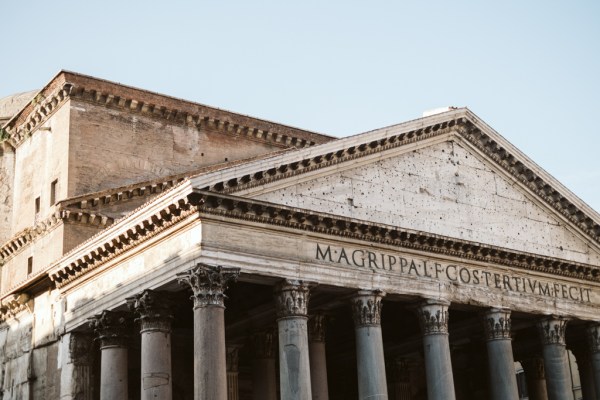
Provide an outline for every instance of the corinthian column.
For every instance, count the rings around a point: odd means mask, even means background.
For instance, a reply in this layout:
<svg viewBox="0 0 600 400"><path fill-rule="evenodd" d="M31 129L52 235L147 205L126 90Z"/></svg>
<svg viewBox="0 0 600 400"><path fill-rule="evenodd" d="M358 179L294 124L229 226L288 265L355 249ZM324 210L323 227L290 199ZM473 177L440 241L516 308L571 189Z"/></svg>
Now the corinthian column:
<svg viewBox="0 0 600 400"><path fill-rule="evenodd" d="M548 400L543 357L542 359L538 354L529 358L522 360L521 364L524 369L529 400Z"/></svg>
<svg viewBox="0 0 600 400"><path fill-rule="evenodd" d="M548 396L548 400L573 400L573 395L570 371L566 348L565 337L565 332L567 321L565 318L557 317L550 317L542 319L538 323L538 329L543 347L543 354Z"/></svg>
<svg viewBox="0 0 600 400"><path fill-rule="evenodd" d="M310 317L308 323L309 351L312 391L312 400L328 400L328 391L327 370L325 340L325 329L326 317L322 314L315 314Z"/></svg>
<svg viewBox="0 0 600 400"><path fill-rule="evenodd" d="M194 400L227 400L227 381L224 313L224 293L229 283L236 280L239 274L239 268L228 268L200 264L187 271L178 275L179 282L190 286L193 292L194 314Z"/></svg>
<svg viewBox="0 0 600 400"><path fill-rule="evenodd" d="M490 309L484 315L483 320L488 356L490 383L491 394L493 400L512 400L518 398L518 391L511 340L511 315L510 310L496 309Z"/></svg>
<svg viewBox="0 0 600 400"><path fill-rule="evenodd" d="M593 372L593 377L595 388L596 397L600 396L600 323L595 323L588 326L586 330L587 339L589 350L590 356L590 360Z"/></svg>
<svg viewBox="0 0 600 400"><path fill-rule="evenodd" d="M423 335L424 353L427 383L428 400L455 400L455 395L448 332L448 310L449 302L438 300L425 300L417 309L417 313Z"/></svg>
<svg viewBox="0 0 600 400"><path fill-rule="evenodd" d="M277 337L275 329L271 329L256 334L253 339L255 356L252 375L253 389L253 400L277 400L277 381L276 377L275 342Z"/></svg>
<svg viewBox="0 0 600 400"><path fill-rule="evenodd" d="M280 377L280 386L281 400L311 400L311 383L308 344L307 321L307 309L309 297L309 287L306 283L301 281L286 280L276 287L275 293L278 321Z"/></svg>
<svg viewBox="0 0 600 400"><path fill-rule="evenodd" d="M359 400L384 400L388 399L385 365L381 327L381 317L382 299L385 294L380 291L359 291L352 299L353 318L355 327Z"/></svg>
<svg viewBox="0 0 600 400"><path fill-rule="evenodd" d="M131 327L128 313L122 312L104 311L96 316L90 321L90 325L100 342L101 357L100 386L100 400L128 400L128 353L127 344Z"/></svg>
<svg viewBox="0 0 600 400"><path fill-rule="evenodd" d="M239 351L242 345L235 344L231 344L226 346L226 362L227 372L228 400L239 400Z"/></svg>
<svg viewBox="0 0 600 400"><path fill-rule="evenodd" d="M172 309L173 304L166 293L146 290L136 296L128 299L129 308L134 311L140 324L141 342L141 400L163 399L168 400L172 399L171 339L171 322L173 318Z"/></svg>

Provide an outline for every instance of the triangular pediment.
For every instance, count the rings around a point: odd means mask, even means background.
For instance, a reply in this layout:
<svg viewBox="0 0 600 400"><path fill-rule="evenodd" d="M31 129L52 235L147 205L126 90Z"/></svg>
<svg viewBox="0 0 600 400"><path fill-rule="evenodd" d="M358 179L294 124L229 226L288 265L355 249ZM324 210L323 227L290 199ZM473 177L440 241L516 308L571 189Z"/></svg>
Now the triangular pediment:
<svg viewBox="0 0 600 400"><path fill-rule="evenodd" d="M600 264L600 256L597 247L584 238L553 210L547 207L507 174L458 136L448 136L446 140L423 144L403 152L396 151L385 153L367 163L351 163L323 169L322 173L306 180L298 180L287 186L273 184L273 191L267 185L258 192L247 194L257 199L303 209L308 209L378 223L401 227L514 250L591 264Z"/></svg>
<svg viewBox="0 0 600 400"><path fill-rule="evenodd" d="M459 109L353 136L263 160L253 161L216 173L199 175L190 179L195 189L255 199L426 232L524 252L596 265L600 264L600 215L467 109Z"/></svg>

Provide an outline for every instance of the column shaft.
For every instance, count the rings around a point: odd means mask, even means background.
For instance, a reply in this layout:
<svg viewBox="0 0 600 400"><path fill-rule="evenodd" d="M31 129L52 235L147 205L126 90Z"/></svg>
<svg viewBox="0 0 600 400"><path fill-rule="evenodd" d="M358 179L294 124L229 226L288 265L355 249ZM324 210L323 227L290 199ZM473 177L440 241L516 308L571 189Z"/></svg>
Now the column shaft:
<svg viewBox="0 0 600 400"><path fill-rule="evenodd" d="M455 395L449 343L448 332L448 308L449 302L429 300L421 304L417 311L423 334L424 353L426 372L428 400L455 400Z"/></svg>
<svg viewBox="0 0 600 400"><path fill-rule="evenodd" d="M521 364L524 370L529 400L548 400L546 385L543 357L538 357L526 359L521 361Z"/></svg>
<svg viewBox="0 0 600 400"><path fill-rule="evenodd" d="M538 322L538 328L542 340L543 348L542 352L544 360L544 364L548 397L549 400L573 400L573 395L571 377L565 342L565 331L567 320L557 317L551 317Z"/></svg>
<svg viewBox="0 0 600 400"><path fill-rule="evenodd" d="M497 309L492 309L484 314L484 326L488 356L490 382L491 396L493 400L512 400L518 398L518 389L514 364L511 339L511 324L510 311Z"/></svg>
<svg viewBox="0 0 600 400"><path fill-rule="evenodd" d="M381 302L384 295L381 291L360 291L353 299L353 313L355 328L358 381L359 400L387 400L388 396L381 326Z"/></svg>
<svg viewBox="0 0 600 400"><path fill-rule="evenodd" d="M227 386L228 394L227 396L228 400L239 400L239 378L238 373L239 359L239 349L243 346L234 344L232 345L227 345L226 350L227 382Z"/></svg>
<svg viewBox="0 0 600 400"><path fill-rule="evenodd" d="M328 389L326 353L325 336L325 316L322 314L317 314L310 317L309 322L309 354L310 366L311 382L312 400L329 400Z"/></svg>
<svg viewBox="0 0 600 400"><path fill-rule="evenodd" d="M224 312L224 292L231 281L235 281L239 274L239 268L228 268L199 264L191 269L178 275L180 283L189 285L193 290L194 310L194 400L227 400L227 380Z"/></svg>
<svg viewBox="0 0 600 400"><path fill-rule="evenodd" d="M294 281L286 280L276 288L275 292L277 309L278 321L279 351L280 383L281 400L311 400L311 382L308 344L307 309L309 294L309 286L301 281Z"/></svg>
<svg viewBox="0 0 600 400"><path fill-rule="evenodd" d="M275 355L275 344L276 334L274 330L271 329L258 333L253 337L255 357L252 371L253 393L253 400L277 400L277 373Z"/></svg>
<svg viewBox="0 0 600 400"><path fill-rule="evenodd" d="M600 323L595 323L588 326L586 330L587 340L590 356L590 361L592 373L595 390L596 398L600 400Z"/></svg>

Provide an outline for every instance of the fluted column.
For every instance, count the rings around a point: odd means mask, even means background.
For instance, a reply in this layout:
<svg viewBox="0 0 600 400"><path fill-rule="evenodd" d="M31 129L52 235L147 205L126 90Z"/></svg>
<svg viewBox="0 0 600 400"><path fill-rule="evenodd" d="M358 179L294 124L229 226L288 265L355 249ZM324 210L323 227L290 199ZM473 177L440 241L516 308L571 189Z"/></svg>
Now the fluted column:
<svg viewBox="0 0 600 400"><path fill-rule="evenodd" d="M179 282L191 287L193 294L192 298L194 303L194 400L227 400L227 382L224 314L224 293L229 283L236 280L239 275L239 268L227 268L203 264L199 264L185 272L178 275Z"/></svg>
<svg viewBox="0 0 600 400"><path fill-rule="evenodd" d="M424 353L427 383L428 400L455 400L455 395L448 332L448 310L449 302L438 300L426 300L416 309L423 336Z"/></svg>
<svg viewBox="0 0 600 400"><path fill-rule="evenodd" d="M573 395L570 371L566 350L565 335L567 320L560 317L549 317L538 321L538 329L543 347L543 354L548 396L548 400L573 400Z"/></svg>
<svg viewBox="0 0 600 400"><path fill-rule="evenodd" d="M589 325L586 329L586 333L590 359L593 375L596 397L600 400L600 323L596 323Z"/></svg>
<svg viewBox="0 0 600 400"><path fill-rule="evenodd" d="M173 305L167 293L150 290L146 290L136 296L128 299L129 308L136 313L137 320L140 324L141 342L141 400L153 400L157 399L166 400L172 399L172 374L171 351L171 324L173 317L172 309Z"/></svg>
<svg viewBox="0 0 600 400"><path fill-rule="evenodd" d="M483 315L483 320L488 356L491 395L493 400L512 400L518 398L518 389L515 370L511 339L511 314L510 310L500 309L490 309Z"/></svg>
<svg viewBox="0 0 600 400"><path fill-rule="evenodd" d="M228 400L239 400L239 386L238 382L239 374L239 351L242 346L237 344L230 344L226 346L226 362L227 374Z"/></svg>
<svg viewBox="0 0 600 400"><path fill-rule="evenodd" d="M276 359L275 360L277 334L275 329L270 329L265 331L255 334L253 339L254 347L254 359L252 375L253 389L253 400L277 400L277 396Z"/></svg>
<svg viewBox="0 0 600 400"><path fill-rule="evenodd" d="M131 325L128 313L122 312L104 311L90 320L90 324L100 342L101 357L100 386L100 400L128 400L128 341L131 328Z"/></svg>
<svg viewBox="0 0 600 400"><path fill-rule="evenodd" d="M276 287L275 293L278 321L279 351L280 386L281 400L311 400L311 382L308 343L307 320L307 311L309 296L309 286L303 281L286 280Z"/></svg>
<svg viewBox="0 0 600 400"><path fill-rule="evenodd" d="M409 360L403 358L399 358L394 361L395 383L395 400L411 400L412 398L411 386L410 373L410 367Z"/></svg>
<svg viewBox="0 0 600 400"><path fill-rule="evenodd" d="M380 291L359 291L352 299L353 316L355 329L358 378L358 386L359 400L384 400L388 399L385 365L381 327L381 317L382 299L385 294Z"/></svg>
<svg viewBox="0 0 600 400"><path fill-rule="evenodd" d="M527 389L529 400L548 400L544 364L543 358L540 355L521 360L521 364L525 374Z"/></svg>
<svg viewBox="0 0 600 400"><path fill-rule="evenodd" d="M309 353L311 377L312 400L329 400L328 391L327 368L326 358L325 329L326 317L322 314L315 314L310 317L308 321Z"/></svg>

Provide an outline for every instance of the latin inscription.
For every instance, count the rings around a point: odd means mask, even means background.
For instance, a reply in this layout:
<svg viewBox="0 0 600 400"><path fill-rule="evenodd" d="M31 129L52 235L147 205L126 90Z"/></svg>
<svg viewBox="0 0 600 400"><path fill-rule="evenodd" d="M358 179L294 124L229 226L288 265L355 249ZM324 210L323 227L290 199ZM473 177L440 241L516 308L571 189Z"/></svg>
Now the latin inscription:
<svg viewBox="0 0 600 400"><path fill-rule="evenodd" d="M482 286L505 291L531 294L553 298L560 298L587 303L591 302L591 289L573 285L544 281L533 278L511 275L453 264L445 264L384 253L375 252L361 249L349 249L327 245L321 245L317 243L315 255L316 260L323 261L376 271L380 270L395 271L403 275L429 278L467 285Z"/></svg>

